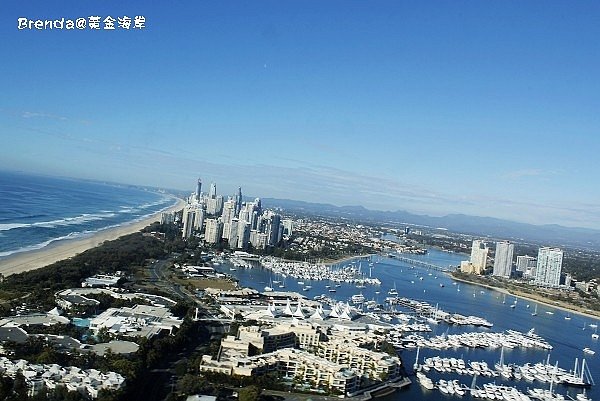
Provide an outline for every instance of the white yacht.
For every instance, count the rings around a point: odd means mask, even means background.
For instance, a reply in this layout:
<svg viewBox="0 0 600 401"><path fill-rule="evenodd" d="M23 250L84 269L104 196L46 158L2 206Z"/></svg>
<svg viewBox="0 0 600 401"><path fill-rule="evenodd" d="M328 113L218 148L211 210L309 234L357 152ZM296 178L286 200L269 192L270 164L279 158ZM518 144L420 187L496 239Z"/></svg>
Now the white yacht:
<svg viewBox="0 0 600 401"><path fill-rule="evenodd" d="M595 351L587 347L586 346L583 350L583 352L588 353L586 354L594 355L595 353Z"/></svg>
<svg viewBox="0 0 600 401"><path fill-rule="evenodd" d="M365 302L365 298L363 294L362 293L358 294L352 295L351 299L354 304L361 304Z"/></svg>

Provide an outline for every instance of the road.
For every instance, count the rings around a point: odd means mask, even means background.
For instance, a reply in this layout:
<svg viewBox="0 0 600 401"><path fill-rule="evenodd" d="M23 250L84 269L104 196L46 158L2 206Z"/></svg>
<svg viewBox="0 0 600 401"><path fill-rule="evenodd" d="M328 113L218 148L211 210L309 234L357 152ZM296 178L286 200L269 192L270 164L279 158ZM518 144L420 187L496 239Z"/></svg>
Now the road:
<svg viewBox="0 0 600 401"><path fill-rule="evenodd" d="M169 276L169 268L174 258L168 258L166 259L156 261L150 264L149 269L150 276L149 281L153 283L159 289L180 299L186 299L195 303L199 303L197 298L191 293L181 286L180 284L170 281Z"/></svg>

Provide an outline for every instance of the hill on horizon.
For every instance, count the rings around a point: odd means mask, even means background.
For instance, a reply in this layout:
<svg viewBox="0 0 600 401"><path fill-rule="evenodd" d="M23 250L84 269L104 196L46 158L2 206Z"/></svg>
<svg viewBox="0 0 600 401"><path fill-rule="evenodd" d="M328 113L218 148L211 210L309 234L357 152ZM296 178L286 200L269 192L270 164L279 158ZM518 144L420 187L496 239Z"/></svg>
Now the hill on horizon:
<svg viewBox="0 0 600 401"><path fill-rule="evenodd" d="M337 206L329 204L271 198L261 198L263 205L271 207L280 207L287 210L321 214L326 216L351 218L374 222L386 222L411 224L446 229L453 232L485 237L491 237L525 241L539 242L549 246L568 246L596 250L600 250L600 230L572 227L567 227L556 224L538 225L513 221L491 217L473 216L462 214L449 214L441 217L416 214L401 210L393 211L386 211L370 210L362 206Z"/></svg>

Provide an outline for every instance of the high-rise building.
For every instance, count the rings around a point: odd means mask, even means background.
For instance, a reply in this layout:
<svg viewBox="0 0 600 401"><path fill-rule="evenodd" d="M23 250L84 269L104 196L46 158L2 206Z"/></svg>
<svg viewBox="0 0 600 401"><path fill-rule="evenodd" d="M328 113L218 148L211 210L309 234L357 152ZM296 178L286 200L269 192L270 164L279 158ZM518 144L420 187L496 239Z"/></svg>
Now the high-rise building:
<svg viewBox="0 0 600 401"><path fill-rule="evenodd" d="M247 249L250 237L250 225L246 221L240 220L238 221L237 240L237 249Z"/></svg>
<svg viewBox="0 0 600 401"><path fill-rule="evenodd" d="M544 247L539 249L534 284L542 286L553 287L558 287L560 284L560 280L562 267L563 251L557 248Z"/></svg>
<svg viewBox="0 0 600 401"><path fill-rule="evenodd" d="M238 193L236 194L234 198L235 204L235 216L237 217L239 215L242 205L243 200L241 187L238 188Z"/></svg>
<svg viewBox="0 0 600 401"><path fill-rule="evenodd" d="M221 196L217 196L213 198L210 198L210 197L206 199L206 208L207 214L215 216L221 215L223 208L223 197Z"/></svg>
<svg viewBox="0 0 600 401"><path fill-rule="evenodd" d="M516 270L521 273L526 277L535 277L535 270L537 263L536 257L525 255L518 255L516 262Z"/></svg>
<svg viewBox="0 0 600 401"><path fill-rule="evenodd" d="M233 218L230 223L229 226L229 230L227 238L229 244L229 248L237 248L238 236L238 229L239 221L237 218ZM223 236L225 237L225 230Z"/></svg>
<svg viewBox="0 0 600 401"><path fill-rule="evenodd" d="M195 230L199 232L201 231L204 223L205 214L203 209L198 205L197 206L194 211L195 214L194 219L194 230Z"/></svg>
<svg viewBox="0 0 600 401"><path fill-rule="evenodd" d="M202 183L200 178L198 178L197 183L195 195L196 201L200 201L201 193L201 191Z"/></svg>
<svg viewBox="0 0 600 401"><path fill-rule="evenodd" d="M243 205L239 212L238 217L240 221L249 222L253 213L254 209L254 204L250 202Z"/></svg>
<svg viewBox="0 0 600 401"><path fill-rule="evenodd" d="M212 199L215 199L217 195L216 183L212 182L210 186L210 188L209 192L208 197Z"/></svg>
<svg viewBox="0 0 600 401"><path fill-rule="evenodd" d="M191 235L195 227L196 211L197 209L191 205L187 205L183 210L183 217L182 219L183 223L183 227L182 238L189 238Z"/></svg>
<svg viewBox="0 0 600 401"><path fill-rule="evenodd" d="M262 203L260 198L255 198L254 205L255 203L255 209L259 215L262 214Z"/></svg>
<svg viewBox="0 0 600 401"><path fill-rule="evenodd" d="M284 219L282 222L284 229L284 235L286 235L291 236L293 233L293 220L289 219Z"/></svg>
<svg viewBox="0 0 600 401"><path fill-rule="evenodd" d="M250 242L255 249L259 250L263 250L266 248L268 237L267 239L267 234L259 232L256 230L251 230L250 235Z"/></svg>
<svg viewBox="0 0 600 401"><path fill-rule="evenodd" d="M510 278L512 271L512 263L514 251L514 245L508 241L501 241L496 243L496 248L494 260L493 272L492 274L499 277Z"/></svg>
<svg viewBox="0 0 600 401"><path fill-rule="evenodd" d="M205 241L208 243L215 244L220 242L223 228L222 222L218 219L206 219L205 237Z"/></svg>
<svg viewBox="0 0 600 401"><path fill-rule="evenodd" d="M229 200L225 202L223 206L222 219L224 224L229 224L231 221L235 216L235 202L233 199L229 199Z"/></svg>
<svg viewBox="0 0 600 401"><path fill-rule="evenodd" d="M472 246L472 250L471 254L470 263L473 265L474 269L480 272L479 274L485 270L487 263L487 257L489 252L489 248L488 248L486 243L482 240L474 240Z"/></svg>
<svg viewBox="0 0 600 401"><path fill-rule="evenodd" d="M267 212L268 214L268 219L266 229L266 233L268 236L268 245L274 246L278 244L281 239L282 230L280 230L281 215L271 212Z"/></svg>

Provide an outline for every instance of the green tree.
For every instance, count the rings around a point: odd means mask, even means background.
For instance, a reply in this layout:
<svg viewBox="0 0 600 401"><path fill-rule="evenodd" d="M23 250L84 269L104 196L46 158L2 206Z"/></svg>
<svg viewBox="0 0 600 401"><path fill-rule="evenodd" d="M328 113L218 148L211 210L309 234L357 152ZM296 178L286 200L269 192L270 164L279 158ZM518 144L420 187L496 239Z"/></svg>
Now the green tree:
<svg viewBox="0 0 600 401"><path fill-rule="evenodd" d="M256 386L252 385L242 388L238 393L239 401L257 401L261 393L261 389Z"/></svg>
<svg viewBox="0 0 600 401"><path fill-rule="evenodd" d="M27 386L25 378L21 372L20 370L19 370L16 375L13 384L13 392L16 396L16 399L21 400L26 400L27 398Z"/></svg>

